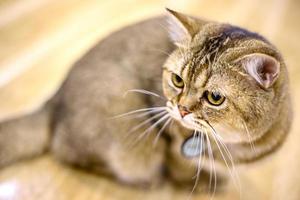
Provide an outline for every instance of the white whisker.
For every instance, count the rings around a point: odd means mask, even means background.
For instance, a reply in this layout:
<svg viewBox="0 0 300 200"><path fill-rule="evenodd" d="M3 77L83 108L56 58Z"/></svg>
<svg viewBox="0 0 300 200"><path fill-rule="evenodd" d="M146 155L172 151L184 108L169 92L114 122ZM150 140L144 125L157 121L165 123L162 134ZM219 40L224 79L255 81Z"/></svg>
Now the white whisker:
<svg viewBox="0 0 300 200"><path fill-rule="evenodd" d="M212 180L211 171L213 171L214 175L214 184L213 195L211 197L212 200L215 195L217 184L217 177L215 165L213 152L212 150L211 143L206 130L205 131L206 134L205 134L207 142L208 147L207 149L210 161L211 170L210 173L209 190L211 190L211 184Z"/></svg>
<svg viewBox="0 0 300 200"><path fill-rule="evenodd" d="M211 154L211 145L209 139L207 135L207 131L205 129L205 134L206 138L207 142L206 140L207 145L208 149L207 147L207 152L210 162L210 169L211 167L210 172L209 185L209 189L211 189L212 177L212 173L211 173L213 169L211 168L213 168L212 165L212 160L211 160L212 158L210 152Z"/></svg>
<svg viewBox="0 0 300 200"><path fill-rule="evenodd" d="M195 154L199 146L200 144L201 146L200 142L202 142L200 140L199 133L200 132L196 131L197 140L196 143L196 147L194 151L194 155Z"/></svg>
<svg viewBox="0 0 300 200"><path fill-rule="evenodd" d="M193 144L196 136L196 130L194 130L193 133L193 138L192 142Z"/></svg>
<svg viewBox="0 0 300 200"><path fill-rule="evenodd" d="M126 97L128 93L133 92L139 93L143 94L150 95L160 98L164 99L163 97L153 92L147 90L141 89L130 89L132 90L128 90L124 93L123 97Z"/></svg>
<svg viewBox="0 0 300 200"><path fill-rule="evenodd" d="M217 146L226 165L232 179L233 180L236 187L239 191L240 193L241 191L241 189L239 177L236 171L232 156L226 145L226 144L223 143L222 138L222 137L218 135L215 131L213 127L211 127L212 132L211 132ZM230 162L230 167L229 165L222 149L224 150Z"/></svg>
<svg viewBox="0 0 300 200"><path fill-rule="evenodd" d="M139 129L146 124L150 122L154 119L160 117L168 112L166 111L160 111L162 112L158 113L151 117L145 120L139 124L135 126L130 130L129 131L128 133L131 133Z"/></svg>
<svg viewBox="0 0 300 200"><path fill-rule="evenodd" d="M160 52L169 57L169 56L172 54L165 51L160 49L150 48L148 49L151 51L153 51Z"/></svg>
<svg viewBox="0 0 300 200"><path fill-rule="evenodd" d="M198 131L194 130L193 135L192 145L194 145L196 134L196 132ZM194 156L197 150L198 144L199 143L196 143L196 148L194 150L193 154Z"/></svg>
<svg viewBox="0 0 300 200"><path fill-rule="evenodd" d="M142 133L141 133L137 139L138 142L142 137L144 137L145 135L149 135L147 134L152 130L160 123L165 120L169 117L169 114L168 113L166 114L153 124L147 129Z"/></svg>
<svg viewBox="0 0 300 200"><path fill-rule="evenodd" d="M251 141L251 137L247 126L244 120L241 121L244 123L242 123L247 135L248 139L248 141L250 144L252 150L257 156L257 152L254 144L252 140Z"/></svg>
<svg viewBox="0 0 300 200"><path fill-rule="evenodd" d="M189 200L190 199L192 194L193 194L196 189L197 185L198 185L201 172L202 168L203 168L202 161L202 150L204 149L202 149L199 155L199 159L198 159L196 175L192 178L196 178L195 179L194 185L191 192L189 196ZM200 138L198 135L196 149L198 149L198 145L202 145L202 146L199 147L203 148L203 133L202 132L198 132L196 131L199 136L200 134ZM201 141L200 139L201 136Z"/></svg>
<svg viewBox="0 0 300 200"><path fill-rule="evenodd" d="M162 127L157 134L157 136L155 138L153 145L155 146L156 145L158 141L160 136L169 123L171 122L172 118L169 118Z"/></svg>
<svg viewBox="0 0 300 200"><path fill-rule="evenodd" d="M113 119L120 118L125 116L132 115L138 113L150 111L155 110L159 111L161 110L165 110L166 108L164 105L163 107L159 107L145 108L135 110L125 113L114 116L109 118L109 119Z"/></svg>
<svg viewBox="0 0 300 200"><path fill-rule="evenodd" d="M157 109L159 110L155 110L145 111L139 114L137 113L133 114L129 116L127 116L127 119L132 119L141 118L146 116L150 116L152 114L156 114L160 112L162 112L165 110Z"/></svg>

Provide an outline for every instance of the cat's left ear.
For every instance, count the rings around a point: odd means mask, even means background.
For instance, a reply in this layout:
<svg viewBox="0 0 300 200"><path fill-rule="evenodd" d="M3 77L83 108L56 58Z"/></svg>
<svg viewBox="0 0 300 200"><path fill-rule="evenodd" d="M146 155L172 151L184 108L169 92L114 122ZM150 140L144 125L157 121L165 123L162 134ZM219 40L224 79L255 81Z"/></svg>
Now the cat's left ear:
<svg viewBox="0 0 300 200"><path fill-rule="evenodd" d="M200 30L201 28L206 22L203 21L194 17L189 16L172 10L167 8L165 9L169 12L168 19L168 29L170 37L174 43L178 46L182 46L185 42L190 42L193 38Z"/></svg>
<svg viewBox="0 0 300 200"><path fill-rule="evenodd" d="M270 87L274 84L278 77L280 72L280 62L278 61L274 58L270 56L265 54L255 53L256 54L252 54L245 56L241 59L239 59L247 72L251 76L264 88L266 89Z"/></svg>

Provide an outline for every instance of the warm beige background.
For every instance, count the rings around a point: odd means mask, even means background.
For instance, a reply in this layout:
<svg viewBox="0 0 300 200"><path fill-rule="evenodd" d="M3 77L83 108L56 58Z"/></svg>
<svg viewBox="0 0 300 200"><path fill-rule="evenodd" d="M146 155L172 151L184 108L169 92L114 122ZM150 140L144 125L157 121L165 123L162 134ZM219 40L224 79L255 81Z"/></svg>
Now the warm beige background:
<svg viewBox="0 0 300 200"><path fill-rule="evenodd" d="M155 0L149 1L133 0L1 0L0 6L0 120L27 113L37 108L55 92L73 62L78 58L94 43L112 31L131 23L155 15L163 13L166 6L184 12L215 20L236 24L261 33L270 39L282 52L289 67L292 91L295 108L295 121L290 138L280 152L265 161L241 168L241 170L246 178L243 184L248 194L258 194L263 195L262 199L271 199L272 193L279 198L285 186L293 192L298 185L289 181L284 183L280 180L300 179L295 162L300 153L298 142L300 139L299 134L300 104L296 101L300 101L300 57L299 53L300 45L300 0L292 0L177 0L169 1ZM102 199L130 199L186 199L188 194L175 192L168 186L162 187L157 191L153 191L148 195L142 191L137 191L119 186L105 179L67 168L57 163L49 155L42 158L17 164L0 172L0 200L4 190L6 195L15 195L16 199ZM237 199L233 192L226 199ZM295 173L286 174L295 168ZM256 192L252 192L250 188L257 188Z"/></svg>

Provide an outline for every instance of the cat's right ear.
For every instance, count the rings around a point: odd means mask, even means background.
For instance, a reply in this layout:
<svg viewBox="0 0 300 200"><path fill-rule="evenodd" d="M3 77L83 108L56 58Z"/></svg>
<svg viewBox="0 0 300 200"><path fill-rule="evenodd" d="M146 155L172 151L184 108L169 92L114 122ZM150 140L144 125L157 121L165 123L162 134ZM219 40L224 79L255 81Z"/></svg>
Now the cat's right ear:
<svg viewBox="0 0 300 200"><path fill-rule="evenodd" d="M193 38L200 30L202 27L206 22L203 21L194 17L189 16L172 10L168 8L165 9L169 12L168 19L168 29L170 37L174 43L178 46L183 46L186 42L190 42Z"/></svg>
<svg viewBox="0 0 300 200"><path fill-rule="evenodd" d="M258 53L254 53L254 54L247 55L240 59L240 61L242 65L251 77L255 79L257 83L259 83L262 87L266 89L270 87L274 84L278 77L280 72L280 63L274 58L268 55Z"/></svg>

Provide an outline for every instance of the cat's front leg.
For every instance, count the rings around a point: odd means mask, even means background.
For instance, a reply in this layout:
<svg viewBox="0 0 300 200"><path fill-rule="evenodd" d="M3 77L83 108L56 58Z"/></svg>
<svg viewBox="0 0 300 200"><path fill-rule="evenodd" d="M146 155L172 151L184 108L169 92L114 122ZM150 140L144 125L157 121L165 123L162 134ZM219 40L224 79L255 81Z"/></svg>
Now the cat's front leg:
<svg viewBox="0 0 300 200"><path fill-rule="evenodd" d="M107 155L109 167L114 173L119 180L124 183L141 187L146 187L157 186L162 180L164 170L163 166L165 157L165 144L163 140L158 141L154 146L155 133L151 133L149 136L144 138L139 141L135 141L139 136L130 137L125 141L119 141L112 143Z"/></svg>

